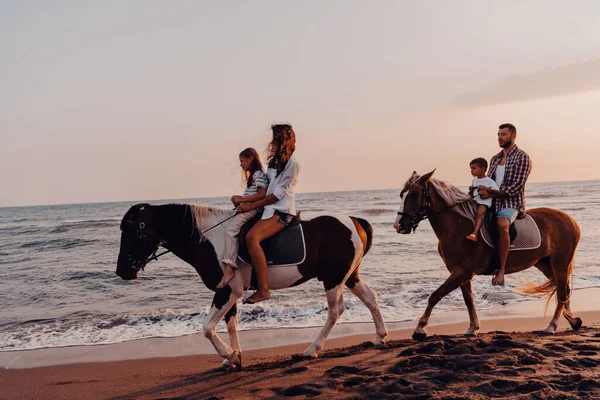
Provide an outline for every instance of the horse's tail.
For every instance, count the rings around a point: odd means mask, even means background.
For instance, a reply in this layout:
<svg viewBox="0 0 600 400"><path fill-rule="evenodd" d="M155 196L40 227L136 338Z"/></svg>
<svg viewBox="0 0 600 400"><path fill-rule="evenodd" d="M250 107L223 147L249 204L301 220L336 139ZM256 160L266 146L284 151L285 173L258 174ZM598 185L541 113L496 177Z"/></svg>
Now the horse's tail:
<svg viewBox="0 0 600 400"><path fill-rule="evenodd" d="M556 271L553 267L553 276L544 283L540 285L535 285L528 281L526 282L526 286L517 288L518 291L524 294L533 295L539 297L548 296L545 305L545 309L546 311L553 297L556 296L558 288L556 281ZM574 253L580 238L580 230L578 225L571 217L567 216L569 220L573 223L575 234L575 239L573 247L573 254L571 254L571 259L567 267L565 283L566 286L571 286L569 291L566 287L565 290L568 294L564 300L561 300L557 295L557 300L566 303L570 300L573 286L573 274L575 263ZM569 310L565 308L563 314L570 317L574 316Z"/></svg>
<svg viewBox="0 0 600 400"><path fill-rule="evenodd" d="M373 232L373 231L372 227L369 222L364 219L356 217L350 217L353 219L363 228L365 232L367 237L367 241L365 245L364 255L366 255L370 249L372 244Z"/></svg>
<svg viewBox="0 0 600 400"><path fill-rule="evenodd" d="M527 280L525 286L517 287L516 290L518 292L525 295L532 295L536 297L543 297L548 296L545 305L545 311L546 311L552 299L557 293L557 286L554 277L552 277L542 284L540 285L536 285L531 282Z"/></svg>
<svg viewBox="0 0 600 400"><path fill-rule="evenodd" d="M552 299L557 293L558 287L556 283L555 276L549 279L540 285L536 285L526 280L526 286L517 288L517 291L527 295L532 295L538 297L547 297L545 305L545 314ZM573 280L572 278L575 262L574 257L569 264L567 270L568 283L565 285L571 285L571 290L566 292L569 293L563 302L557 295L557 300L564 303L569 302L572 291ZM563 314L570 317L574 316L567 308L563 309Z"/></svg>

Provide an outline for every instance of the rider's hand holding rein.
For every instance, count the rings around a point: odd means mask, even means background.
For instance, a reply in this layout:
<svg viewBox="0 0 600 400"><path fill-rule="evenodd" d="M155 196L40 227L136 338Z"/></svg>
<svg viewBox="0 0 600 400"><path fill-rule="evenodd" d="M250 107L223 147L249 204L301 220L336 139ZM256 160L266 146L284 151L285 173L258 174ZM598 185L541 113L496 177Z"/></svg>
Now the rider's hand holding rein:
<svg viewBox="0 0 600 400"><path fill-rule="evenodd" d="M238 204L235 210L236 210L237 213L245 213L252 210L253 209L252 204L246 203L244 204Z"/></svg>
<svg viewBox="0 0 600 400"><path fill-rule="evenodd" d="M242 201L243 197L239 195L235 195L231 197L231 201L235 206L239 205Z"/></svg>

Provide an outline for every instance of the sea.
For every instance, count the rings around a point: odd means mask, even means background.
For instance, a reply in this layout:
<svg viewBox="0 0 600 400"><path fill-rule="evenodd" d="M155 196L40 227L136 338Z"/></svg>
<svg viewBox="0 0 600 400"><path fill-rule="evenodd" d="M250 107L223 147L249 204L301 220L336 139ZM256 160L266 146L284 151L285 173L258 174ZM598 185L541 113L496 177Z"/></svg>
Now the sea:
<svg viewBox="0 0 600 400"><path fill-rule="evenodd" d="M120 237L119 222L133 202L106 203L0 208L0 351L106 344L155 337L173 337L200 333L214 294L206 288L193 268L172 254L166 255L148 265L136 281L124 281L115 275ZM297 194L297 209L307 212L338 212L367 219L374 228L373 246L361 264L361 276L377 293L385 322L398 322L416 319L424 311L428 296L449 276L437 251L437 240L428 222L422 222L414 234L400 235L392 228L399 202L399 190L375 190ZM574 289L600 287L600 180L583 182L533 183L527 185L528 208L549 207L564 210L580 224L582 236L576 255ZM271 300L255 305L240 305L239 330L248 330L322 326L327 316L327 306L323 286L318 280L313 280L297 287L273 292ZM505 288L493 288L489 276L474 277L473 284L477 308L481 310L498 308L532 299L512 293L513 289L527 282L541 283L545 279L538 270L532 268L518 274L507 276ZM337 323L370 322L370 312L357 298L345 289L345 312ZM467 315L460 290L456 290L439 303L432 315L463 309ZM175 203L193 203L229 207L228 197L146 201L154 204ZM217 330L226 331L222 321Z"/></svg>

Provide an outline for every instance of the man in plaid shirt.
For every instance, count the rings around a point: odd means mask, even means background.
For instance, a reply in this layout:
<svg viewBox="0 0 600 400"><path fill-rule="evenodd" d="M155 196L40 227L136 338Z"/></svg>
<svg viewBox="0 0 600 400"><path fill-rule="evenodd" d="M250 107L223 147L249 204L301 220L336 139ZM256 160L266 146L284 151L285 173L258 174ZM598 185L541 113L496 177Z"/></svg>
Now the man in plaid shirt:
<svg viewBox="0 0 600 400"><path fill-rule="evenodd" d="M481 199L494 198L492 206L497 218L498 240L498 250L500 258L500 269L492 280L492 285L504 285L504 279L505 269L510 247L509 227L516 219L519 213L525 213L525 185L532 168L532 163L527 153L517 147L515 142L517 134L515 126L509 123L500 125L498 133L498 141L502 151L491 158L490 167L488 174L499 186L498 190L482 187L478 187Z"/></svg>

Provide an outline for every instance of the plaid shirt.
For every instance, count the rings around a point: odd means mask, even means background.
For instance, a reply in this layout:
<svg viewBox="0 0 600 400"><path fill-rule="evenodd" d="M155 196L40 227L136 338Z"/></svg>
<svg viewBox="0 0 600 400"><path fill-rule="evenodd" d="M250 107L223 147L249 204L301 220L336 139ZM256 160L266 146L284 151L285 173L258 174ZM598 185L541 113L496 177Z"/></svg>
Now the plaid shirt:
<svg viewBox="0 0 600 400"><path fill-rule="evenodd" d="M493 201L493 206L496 213L501 210L507 208L513 208L525 212L525 185L532 168L532 163L529 156L515 145L507 155L504 178L502 183L499 188L506 193L506 197L495 197ZM493 156L490 161L490 168L488 172L488 176L495 180L495 172L503 156L503 150L501 152Z"/></svg>

